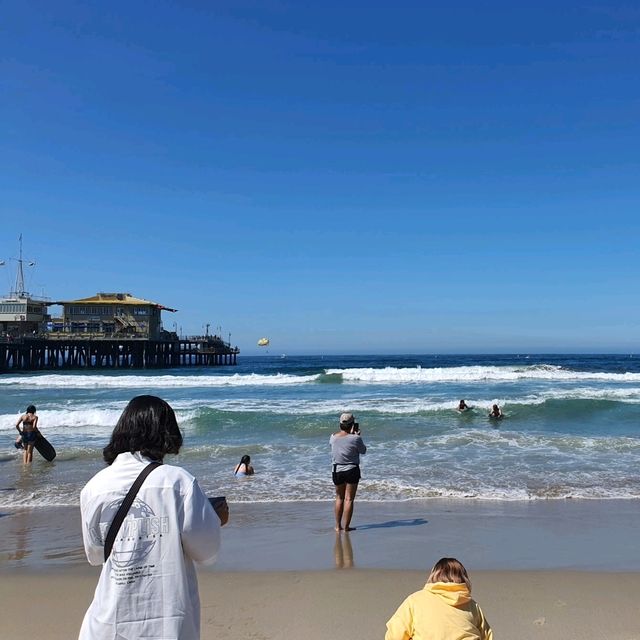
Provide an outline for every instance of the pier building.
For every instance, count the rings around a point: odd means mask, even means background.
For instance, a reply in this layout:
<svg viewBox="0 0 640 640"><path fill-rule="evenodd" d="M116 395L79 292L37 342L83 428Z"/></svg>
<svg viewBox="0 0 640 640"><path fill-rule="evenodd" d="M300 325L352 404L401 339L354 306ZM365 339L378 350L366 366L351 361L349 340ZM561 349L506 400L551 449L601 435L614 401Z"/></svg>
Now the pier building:
<svg viewBox="0 0 640 640"><path fill-rule="evenodd" d="M51 338L67 338L71 336L116 339L120 338L157 340L170 335L162 329L161 318L161 311L176 312L176 310L163 305L133 296L129 293L97 293L95 296L68 301L59 301L52 303L63 307L62 319L54 319L51 328Z"/></svg>
<svg viewBox="0 0 640 640"><path fill-rule="evenodd" d="M16 338L41 333L43 325L48 322L49 318L46 301L34 298L27 294L12 293L7 296L0 298L0 335L9 338Z"/></svg>

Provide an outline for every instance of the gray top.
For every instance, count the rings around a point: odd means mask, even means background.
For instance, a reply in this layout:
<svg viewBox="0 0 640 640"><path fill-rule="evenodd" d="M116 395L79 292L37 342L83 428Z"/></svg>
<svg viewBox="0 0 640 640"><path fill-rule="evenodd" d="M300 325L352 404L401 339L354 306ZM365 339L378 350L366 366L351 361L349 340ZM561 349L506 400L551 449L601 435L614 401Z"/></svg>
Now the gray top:
<svg viewBox="0 0 640 640"><path fill-rule="evenodd" d="M332 454L332 463L337 465L335 471L346 471L359 465L360 461L360 454L366 454L366 447L360 435L352 434L348 434L344 436L337 436L333 433L330 438L330 442Z"/></svg>

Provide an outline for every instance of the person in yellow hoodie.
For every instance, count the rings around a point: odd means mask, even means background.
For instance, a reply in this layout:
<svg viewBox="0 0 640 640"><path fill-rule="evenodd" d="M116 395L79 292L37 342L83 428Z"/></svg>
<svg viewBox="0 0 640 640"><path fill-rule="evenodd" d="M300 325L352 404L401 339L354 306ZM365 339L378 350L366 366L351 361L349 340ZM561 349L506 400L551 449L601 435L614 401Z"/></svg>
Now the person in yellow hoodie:
<svg viewBox="0 0 640 640"><path fill-rule="evenodd" d="M492 631L480 607L471 597L471 583L465 568L456 558L442 558L434 566L423 589L408 596L388 622L385 640L492 640L493 636Z"/></svg>

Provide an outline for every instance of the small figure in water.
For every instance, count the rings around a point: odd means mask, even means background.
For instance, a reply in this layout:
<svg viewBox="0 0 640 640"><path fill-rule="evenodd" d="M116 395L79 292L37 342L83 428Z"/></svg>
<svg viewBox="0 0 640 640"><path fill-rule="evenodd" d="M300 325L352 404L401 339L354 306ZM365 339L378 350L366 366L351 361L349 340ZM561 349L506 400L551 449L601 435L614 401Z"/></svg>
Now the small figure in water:
<svg viewBox="0 0 640 640"><path fill-rule="evenodd" d="M251 460L249 455L243 455L240 462L236 467L234 471L234 475L239 476L249 476L254 474L254 470L250 462Z"/></svg>
<svg viewBox="0 0 640 640"><path fill-rule="evenodd" d="M503 414L501 409L500 408L497 404L493 404L493 405L492 409L488 415L489 418L497 419L501 419L503 418Z"/></svg>
<svg viewBox="0 0 640 640"><path fill-rule="evenodd" d="M466 403L464 399L461 399L457 408L457 411L462 412L468 411L470 408Z"/></svg>
<svg viewBox="0 0 640 640"><path fill-rule="evenodd" d="M38 417L36 414L36 407L33 405L29 405L26 410L25 414L21 415L16 424L16 429L19 433L24 451L23 454L23 463L31 463L33 459L33 451L35 442L39 432L37 425L38 423ZM19 428L22 424L22 429Z"/></svg>

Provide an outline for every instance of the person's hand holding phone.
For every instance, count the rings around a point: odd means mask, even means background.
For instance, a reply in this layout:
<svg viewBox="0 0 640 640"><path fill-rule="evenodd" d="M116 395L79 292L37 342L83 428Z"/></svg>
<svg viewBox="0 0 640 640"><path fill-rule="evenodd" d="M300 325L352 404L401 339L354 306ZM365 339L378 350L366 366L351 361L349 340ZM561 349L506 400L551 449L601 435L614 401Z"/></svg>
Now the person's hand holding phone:
<svg viewBox="0 0 640 640"><path fill-rule="evenodd" d="M228 522L229 516L229 509L228 504L224 496L218 496L220 497L209 498L209 501L214 509L220 520L222 527Z"/></svg>

